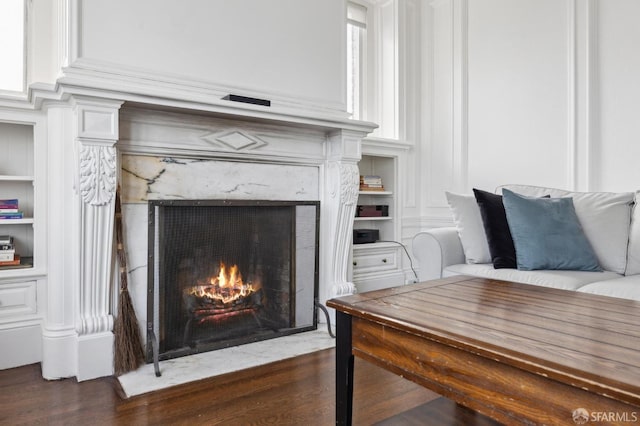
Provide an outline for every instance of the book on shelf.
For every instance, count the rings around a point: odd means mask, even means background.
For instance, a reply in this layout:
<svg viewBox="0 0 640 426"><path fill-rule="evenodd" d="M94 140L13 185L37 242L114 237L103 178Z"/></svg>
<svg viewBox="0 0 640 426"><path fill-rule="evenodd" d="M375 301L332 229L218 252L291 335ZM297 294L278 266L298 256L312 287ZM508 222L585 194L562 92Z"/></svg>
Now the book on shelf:
<svg viewBox="0 0 640 426"><path fill-rule="evenodd" d="M23 212L18 212L10 212L0 213L0 219L22 219L23 217Z"/></svg>
<svg viewBox="0 0 640 426"><path fill-rule="evenodd" d="M18 210L19 208L19 200L17 199L0 199L0 209L13 209Z"/></svg>
<svg viewBox="0 0 640 426"><path fill-rule="evenodd" d="M0 267L5 266L13 266L20 265L21 261L20 260L20 255L16 254L13 260L9 261L0 261Z"/></svg>
<svg viewBox="0 0 640 426"><path fill-rule="evenodd" d="M13 245L13 236L5 235L0 235L0 245Z"/></svg>
<svg viewBox="0 0 640 426"><path fill-rule="evenodd" d="M361 174L360 179L360 191L385 191L384 186L382 182L382 177L375 175L368 175L362 176Z"/></svg>
<svg viewBox="0 0 640 426"><path fill-rule="evenodd" d="M23 219L23 213L19 209L19 203L18 199L0 199L0 219Z"/></svg>
<svg viewBox="0 0 640 426"><path fill-rule="evenodd" d="M383 187L373 187L365 185L360 185L360 191L385 191L385 188Z"/></svg>
<svg viewBox="0 0 640 426"><path fill-rule="evenodd" d="M13 261L15 257L15 249L9 249L5 250L0 250L0 261Z"/></svg>
<svg viewBox="0 0 640 426"><path fill-rule="evenodd" d="M366 184L373 184L382 185L382 179L380 176L376 175L361 175L360 178L360 182Z"/></svg>

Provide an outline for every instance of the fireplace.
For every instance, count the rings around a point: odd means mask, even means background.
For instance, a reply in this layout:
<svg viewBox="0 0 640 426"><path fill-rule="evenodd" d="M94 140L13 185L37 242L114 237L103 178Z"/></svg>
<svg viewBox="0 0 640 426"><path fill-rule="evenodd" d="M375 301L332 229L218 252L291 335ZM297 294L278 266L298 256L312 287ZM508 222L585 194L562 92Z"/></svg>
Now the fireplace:
<svg viewBox="0 0 640 426"><path fill-rule="evenodd" d="M153 361L155 342L160 360L252 342L315 329L317 325L315 302L318 296L318 277L319 201L203 200L149 200L147 327L150 336L147 340L147 362Z"/></svg>

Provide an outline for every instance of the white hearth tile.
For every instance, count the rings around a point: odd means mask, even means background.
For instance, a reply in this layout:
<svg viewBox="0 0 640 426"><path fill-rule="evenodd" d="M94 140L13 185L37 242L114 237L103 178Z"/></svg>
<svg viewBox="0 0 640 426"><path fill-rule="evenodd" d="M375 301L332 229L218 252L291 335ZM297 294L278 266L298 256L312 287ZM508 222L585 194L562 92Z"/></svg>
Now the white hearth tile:
<svg viewBox="0 0 640 426"><path fill-rule="evenodd" d="M118 378L125 395L129 397L185 383L245 369L333 347L335 346L335 339L331 338L323 326L321 329L229 348L177 358L160 362L161 377L155 377L153 364L147 364L135 371L123 375Z"/></svg>

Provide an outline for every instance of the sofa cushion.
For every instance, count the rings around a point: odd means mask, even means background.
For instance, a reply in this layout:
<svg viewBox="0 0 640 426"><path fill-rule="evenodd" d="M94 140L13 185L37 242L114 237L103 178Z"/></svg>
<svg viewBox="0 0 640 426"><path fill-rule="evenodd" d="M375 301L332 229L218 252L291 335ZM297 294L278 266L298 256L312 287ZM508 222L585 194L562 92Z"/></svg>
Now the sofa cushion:
<svg viewBox="0 0 640 426"><path fill-rule="evenodd" d="M491 261L489 249L476 199L473 195L465 195L445 192L446 197L452 212L455 224L460 238L467 263L486 263Z"/></svg>
<svg viewBox="0 0 640 426"><path fill-rule="evenodd" d="M609 280L596 282L588 284L578 289L581 292L595 294L612 297L615 297L640 301L640 275L631 275Z"/></svg>
<svg viewBox="0 0 640 426"><path fill-rule="evenodd" d="M557 198L551 199L526 197L515 193L507 189L503 189L503 203L516 250L517 265L520 270L539 270L543 269L564 270L600 271L601 268L590 244L585 236L576 214L572 198Z"/></svg>
<svg viewBox="0 0 640 426"><path fill-rule="evenodd" d="M508 268L517 268L516 252L512 237L507 220L506 214L503 203L503 196L473 188L473 190L480 212L492 262L495 269ZM549 198L548 194L542 198Z"/></svg>
<svg viewBox="0 0 640 426"><path fill-rule="evenodd" d="M546 270L528 271L512 269L494 269L492 264L457 264L446 267L443 272L443 277L455 275L467 275L518 282L521 283L568 290L576 290L590 283L613 279L622 277L619 274L607 271L599 272L555 270Z"/></svg>
<svg viewBox="0 0 640 426"><path fill-rule="evenodd" d="M621 274L625 273L626 267L631 217L631 210L635 194L631 192L623 193L595 192L572 192L559 189L522 185L506 185L500 188L506 188L520 194L535 197L541 197L548 194L553 198L564 197L572 197L576 213L586 236L590 243L598 259L600 266L606 270ZM640 246L637 252L640 253Z"/></svg>
<svg viewBox="0 0 640 426"><path fill-rule="evenodd" d="M495 194L473 188L473 190L480 212L491 258L494 268L498 269L505 268L516 268L516 253L511 233L508 225L505 211L501 195Z"/></svg>

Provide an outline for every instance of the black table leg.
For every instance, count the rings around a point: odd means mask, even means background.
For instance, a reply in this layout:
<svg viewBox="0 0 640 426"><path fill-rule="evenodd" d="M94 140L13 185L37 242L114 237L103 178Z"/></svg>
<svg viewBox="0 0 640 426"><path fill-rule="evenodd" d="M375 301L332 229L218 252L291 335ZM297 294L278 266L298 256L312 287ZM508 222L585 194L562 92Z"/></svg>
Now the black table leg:
<svg viewBox="0 0 640 426"><path fill-rule="evenodd" d="M336 313L336 332L337 336L336 343L336 425L352 425L353 380L354 366L354 357L352 354L352 316L338 311Z"/></svg>

